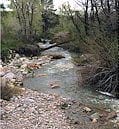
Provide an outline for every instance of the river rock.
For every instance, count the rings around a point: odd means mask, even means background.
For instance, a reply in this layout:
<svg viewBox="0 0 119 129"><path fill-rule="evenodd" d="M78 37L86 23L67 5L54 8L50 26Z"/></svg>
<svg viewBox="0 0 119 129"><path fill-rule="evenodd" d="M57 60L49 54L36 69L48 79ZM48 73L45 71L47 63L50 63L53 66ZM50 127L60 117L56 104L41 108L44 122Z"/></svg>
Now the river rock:
<svg viewBox="0 0 119 129"><path fill-rule="evenodd" d="M50 86L53 90L55 88L59 88L61 86L56 82L52 82L51 84L50 82Z"/></svg>
<svg viewBox="0 0 119 129"><path fill-rule="evenodd" d="M117 116L116 119L119 123L119 112L117 112Z"/></svg>
<svg viewBox="0 0 119 129"><path fill-rule="evenodd" d="M117 117L117 113L114 111L113 111L109 113L107 117L107 120L110 119L116 118Z"/></svg>
<svg viewBox="0 0 119 129"><path fill-rule="evenodd" d="M22 72L23 75L27 75L28 74L28 70L27 72L26 70Z"/></svg>
<svg viewBox="0 0 119 129"><path fill-rule="evenodd" d="M98 122L96 118L93 118L92 121L92 123L94 123Z"/></svg>
<svg viewBox="0 0 119 129"><path fill-rule="evenodd" d="M2 65L0 65L0 77L4 76L5 75L4 68L3 69Z"/></svg>
<svg viewBox="0 0 119 129"><path fill-rule="evenodd" d="M23 76L21 72L18 72L16 75L16 79L19 83L20 82L23 80Z"/></svg>
<svg viewBox="0 0 119 129"><path fill-rule="evenodd" d="M16 78L15 74L11 72L10 72L6 74L5 75L4 77L10 80Z"/></svg>
<svg viewBox="0 0 119 129"><path fill-rule="evenodd" d="M16 85L12 82L9 82L8 85L8 87L13 89L15 86Z"/></svg>
<svg viewBox="0 0 119 129"><path fill-rule="evenodd" d="M10 113L11 112L20 105L16 103L9 103L9 104L4 107L4 108L6 112L6 113Z"/></svg>
<svg viewBox="0 0 119 129"><path fill-rule="evenodd" d="M29 63L28 65L27 63L27 68L32 69L38 69L40 67L35 63Z"/></svg>
<svg viewBox="0 0 119 129"><path fill-rule="evenodd" d="M20 57L19 53L18 55L17 53L15 56L16 59L19 59Z"/></svg>
<svg viewBox="0 0 119 129"><path fill-rule="evenodd" d="M29 61L27 57L21 57L20 60L22 63L27 61L28 62Z"/></svg>
<svg viewBox="0 0 119 129"><path fill-rule="evenodd" d="M4 111L6 110L1 107L0 108L0 112L1 118L6 112Z"/></svg>
<svg viewBox="0 0 119 129"><path fill-rule="evenodd" d="M4 88L7 84L7 79L4 77L0 77L0 90L3 86Z"/></svg>
<svg viewBox="0 0 119 129"><path fill-rule="evenodd" d="M95 113L90 116L92 121L95 119L98 120L100 117L99 113Z"/></svg>
<svg viewBox="0 0 119 129"><path fill-rule="evenodd" d="M87 112L91 112L93 110L89 109L91 108L85 107L82 109Z"/></svg>
<svg viewBox="0 0 119 129"><path fill-rule="evenodd" d="M17 82L16 81L16 79L11 79L10 81L13 83Z"/></svg>
<svg viewBox="0 0 119 129"><path fill-rule="evenodd" d="M27 64L23 64L23 66L22 64L20 68L23 69L27 68Z"/></svg>
<svg viewBox="0 0 119 129"><path fill-rule="evenodd" d="M37 74L39 75L35 75L35 77L45 77L49 75L46 74Z"/></svg>
<svg viewBox="0 0 119 129"><path fill-rule="evenodd" d="M15 52L19 54L20 55L24 55L28 57L33 56L37 56L39 54L40 50L39 46L37 45L25 44L27 45L24 45L19 48L15 49Z"/></svg>
<svg viewBox="0 0 119 129"><path fill-rule="evenodd" d="M1 71L0 72L0 77L4 76L5 74L5 72Z"/></svg>
<svg viewBox="0 0 119 129"><path fill-rule="evenodd" d="M54 53L48 55L51 56L52 59L61 59L66 57L60 54L52 54Z"/></svg>

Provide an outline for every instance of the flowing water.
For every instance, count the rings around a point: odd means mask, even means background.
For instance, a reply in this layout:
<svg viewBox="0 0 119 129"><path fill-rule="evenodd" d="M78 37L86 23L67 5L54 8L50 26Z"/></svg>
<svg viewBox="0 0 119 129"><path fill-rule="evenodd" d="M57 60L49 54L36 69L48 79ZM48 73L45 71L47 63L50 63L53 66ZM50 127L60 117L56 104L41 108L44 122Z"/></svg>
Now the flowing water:
<svg viewBox="0 0 119 129"><path fill-rule="evenodd" d="M67 51L61 48L57 47L51 49L46 51L43 53L44 55L50 53L55 53L59 54L59 53L65 56L65 58L54 60L47 64L48 65L41 66L43 67L35 71L35 75L46 75L44 76L36 77L32 78L28 78L25 80L24 81L24 86L34 90L41 91L47 93L53 93L58 94L65 97L70 98L74 100L78 100L86 104L92 105L95 107L105 108L108 109L119 110L119 102L117 99L106 96L94 91L93 90L93 89L89 87L85 87L80 85L81 77L81 75L78 67L74 65L71 54ZM51 85L55 83L60 87L55 88L51 88Z"/></svg>

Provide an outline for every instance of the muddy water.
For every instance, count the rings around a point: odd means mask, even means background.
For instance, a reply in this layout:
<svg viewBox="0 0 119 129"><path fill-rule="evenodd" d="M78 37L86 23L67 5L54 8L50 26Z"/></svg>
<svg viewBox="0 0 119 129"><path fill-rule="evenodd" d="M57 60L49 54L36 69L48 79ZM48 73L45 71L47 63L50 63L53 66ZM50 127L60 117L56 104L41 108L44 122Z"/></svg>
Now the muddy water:
<svg viewBox="0 0 119 129"><path fill-rule="evenodd" d="M49 64L45 65L40 69L35 71L35 75L43 75L43 76L31 78L26 78L28 79L24 80L24 86L30 88L34 90L41 91L47 93L53 93L58 94L62 96L76 100L78 100L86 104L92 105L95 107L105 108L110 109L108 108L115 110L119 110L119 102L117 99L108 97L99 93L94 91L89 87L82 87L80 84L81 76L78 70L79 68L74 65L73 63L71 54L67 51L66 51L61 48L57 47L42 53L45 55L49 53L59 53L65 56L65 58L60 59L51 61ZM51 88L51 85L55 85L53 84L60 86L56 88Z"/></svg>

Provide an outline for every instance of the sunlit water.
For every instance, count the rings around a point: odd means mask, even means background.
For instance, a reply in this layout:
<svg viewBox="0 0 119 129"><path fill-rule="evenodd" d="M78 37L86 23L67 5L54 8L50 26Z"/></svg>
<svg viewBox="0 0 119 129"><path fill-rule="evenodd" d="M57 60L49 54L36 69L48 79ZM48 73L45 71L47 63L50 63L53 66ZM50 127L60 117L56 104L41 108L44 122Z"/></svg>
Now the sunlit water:
<svg viewBox="0 0 119 129"><path fill-rule="evenodd" d="M40 69L35 71L35 75L40 75L44 74L45 76L36 77L32 78L28 78L25 80L24 81L24 86L34 90L41 91L47 93L53 93L58 94L65 97L70 98L74 100L79 100L84 103L92 105L96 107L105 108L109 109L110 108L114 110L119 110L119 100L105 96L94 91L93 90L93 89L89 87L85 87L80 85L81 75L78 70L78 67L74 65L72 59L71 55L68 51L61 49L63 48L56 47L43 53L44 55L48 53L60 53L66 57L64 58L52 61L46 65L45 65ZM55 82L60 87L52 89L50 85L54 83Z"/></svg>

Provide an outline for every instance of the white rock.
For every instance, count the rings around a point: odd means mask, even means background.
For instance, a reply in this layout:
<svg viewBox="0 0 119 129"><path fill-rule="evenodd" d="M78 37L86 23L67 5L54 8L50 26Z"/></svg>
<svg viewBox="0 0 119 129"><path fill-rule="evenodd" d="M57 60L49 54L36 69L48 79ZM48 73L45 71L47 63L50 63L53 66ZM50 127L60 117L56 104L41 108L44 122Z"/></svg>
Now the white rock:
<svg viewBox="0 0 119 129"><path fill-rule="evenodd" d="M19 72L16 76L16 80L18 81L22 81L23 79L23 75L20 73Z"/></svg>
<svg viewBox="0 0 119 129"><path fill-rule="evenodd" d="M21 68L20 71L21 72L25 71L25 69Z"/></svg>
<svg viewBox="0 0 119 129"><path fill-rule="evenodd" d="M3 76L5 73L5 71L3 67L2 66L1 64L0 66L0 76Z"/></svg>
<svg viewBox="0 0 119 129"><path fill-rule="evenodd" d="M17 54L16 53L15 58L20 58L20 56L21 55Z"/></svg>
<svg viewBox="0 0 119 129"><path fill-rule="evenodd" d="M59 88L61 86L57 83L59 82L52 82L51 81L50 86L52 89L55 88Z"/></svg>
<svg viewBox="0 0 119 129"><path fill-rule="evenodd" d="M8 113L12 112L15 108L19 106L19 104L9 103L8 105L4 107L5 111Z"/></svg>
<svg viewBox="0 0 119 129"><path fill-rule="evenodd" d="M16 82L16 79L12 79L10 80L12 83Z"/></svg>
<svg viewBox="0 0 119 129"><path fill-rule="evenodd" d="M23 64L22 66L21 64L21 68L23 68L23 69L27 67L27 64Z"/></svg>
<svg viewBox="0 0 119 129"><path fill-rule="evenodd" d="M85 107L82 109L87 112L91 112L93 110L89 109L91 108Z"/></svg>
<svg viewBox="0 0 119 129"><path fill-rule="evenodd" d="M16 78L15 74L11 72L10 72L8 73L4 76L4 77L10 80Z"/></svg>
<svg viewBox="0 0 119 129"><path fill-rule="evenodd" d="M4 110L1 106L0 109L0 114L1 116L5 114L5 108Z"/></svg>
<svg viewBox="0 0 119 129"><path fill-rule="evenodd" d="M26 75L27 73L28 75L28 71L23 71L22 74Z"/></svg>
<svg viewBox="0 0 119 129"><path fill-rule="evenodd" d="M24 101L25 104L30 104L36 102L34 100L29 98L25 98Z"/></svg>
<svg viewBox="0 0 119 129"><path fill-rule="evenodd" d="M16 86L12 83L10 83L8 84L10 88L14 88Z"/></svg>
<svg viewBox="0 0 119 129"><path fill-rule="evenodd" d="M1 71L0 72L0 77L4 76L5 74L5 72Z"/></svg>
<svg viewBox="0 0 119 129"><path fill-rule="evenodd" d="M22 57L18 59L23 63L28 63L29 61L29 59L25 57Z"/></svg>
<svg viewBox="0 0 119 129"><path fill-rule="evenodd" d="M97 119L98 120L100 116L99 115L98 113L95 113L91 115L91 119L94 120L92 119Z"/></svg>
<svg viewBox="0 0 119 129"><path fill-rule="evenodd" d="M95 119L94 117L92 120L92 123L96 123L97 121L96 117Z"/></svg>
<svg viewBox="0 0 119 129"><path fill-rule="evenodd" d="M3 68L1 64L0 65L0 70Z"/></svg>

